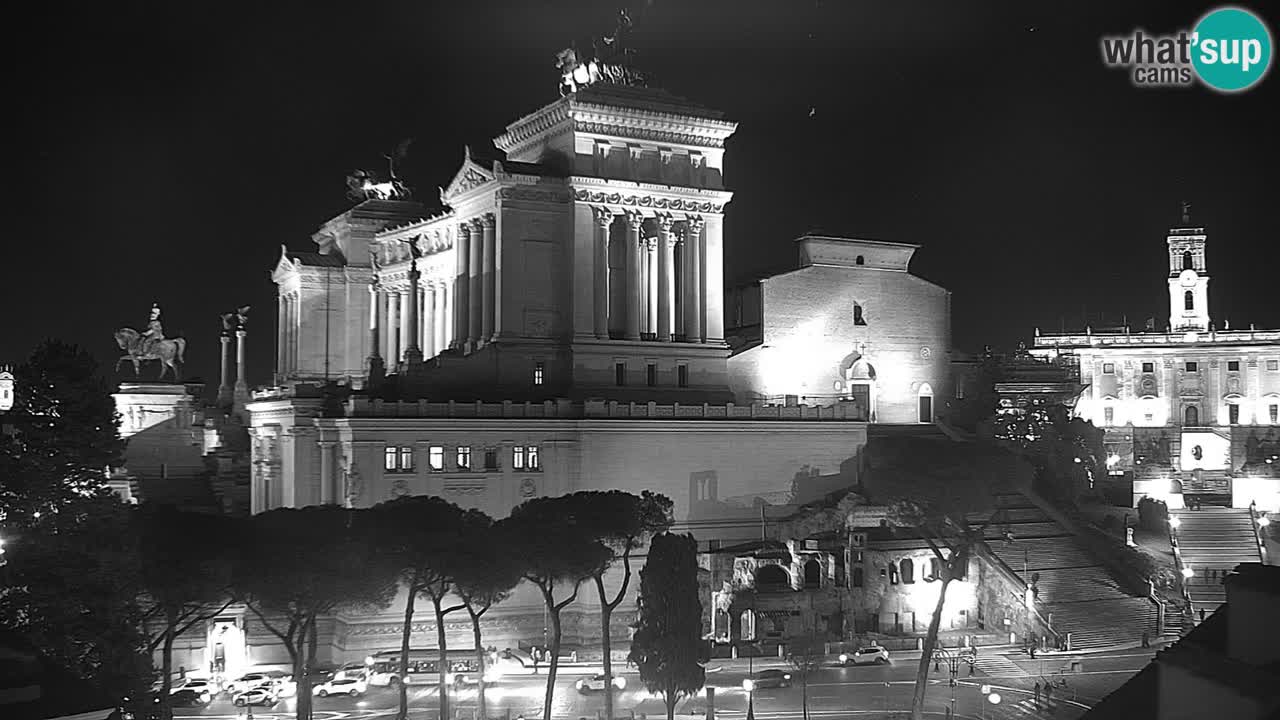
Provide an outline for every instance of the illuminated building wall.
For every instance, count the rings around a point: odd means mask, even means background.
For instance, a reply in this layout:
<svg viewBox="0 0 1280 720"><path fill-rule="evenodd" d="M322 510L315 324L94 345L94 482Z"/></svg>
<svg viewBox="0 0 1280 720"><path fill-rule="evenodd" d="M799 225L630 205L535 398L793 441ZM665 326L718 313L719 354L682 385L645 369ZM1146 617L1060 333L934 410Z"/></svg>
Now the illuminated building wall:
<svg viewBox="0 0 1280 720"><path fill-rule="evenodd" d="M760 318L750 318L751 303L740 304L731 295L731 307L742 307L741 325L752 328L755 336L735 345L735 354L729 359L731 386L739 402L786 402L789 395L807 404L855 403L873 422L892 423L932 422L951 394L950 292L909 273L909 263L918 246L847 238L804 236L797 241L801 256L801 268L760 280Z"/></svg>

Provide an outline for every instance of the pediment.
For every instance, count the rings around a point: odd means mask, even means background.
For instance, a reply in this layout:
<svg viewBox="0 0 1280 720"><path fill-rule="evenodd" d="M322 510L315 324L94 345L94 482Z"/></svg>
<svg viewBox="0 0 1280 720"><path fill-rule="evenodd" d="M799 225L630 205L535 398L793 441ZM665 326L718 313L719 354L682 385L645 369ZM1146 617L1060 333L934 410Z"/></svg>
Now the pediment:
<svg viewBox="0 0 1280 720"><path fill-rule="evenodd" d="M447 205L455 198L495 179L493 170L482 166L472 157L469 148L465 151L463 163L448 186L441 189L441 201Z"/></svg>

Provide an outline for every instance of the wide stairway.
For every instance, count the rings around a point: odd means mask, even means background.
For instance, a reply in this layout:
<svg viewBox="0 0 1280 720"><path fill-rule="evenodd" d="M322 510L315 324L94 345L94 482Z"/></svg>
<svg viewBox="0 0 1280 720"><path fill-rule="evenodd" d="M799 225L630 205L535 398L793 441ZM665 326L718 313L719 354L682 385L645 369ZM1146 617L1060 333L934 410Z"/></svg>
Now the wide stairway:
<svg viewBox="0 0 1280 720"><path fill-rule="evenodd" d="M985 540L992 551L1025 582L1036 580L1038 610L1049 619L1054 630L1064 637L1070 632L1072 649L1086 649L1141 642L1144 631L1154 640L1157 636L1157 613L1155 603L1144 597L1136 597L1125 592L1103 564L1091 555L1069 530L1053 520L1021 494L1003 494L995 498L1002 510L985 530Z"/></svg>
<svg viewBox="0 0 1280 720"><path fill-rule="evenodd" d="M1199 510L1182 510L1171 513L1181 521L1176 531L1183 565L1192 569L1193 575L1186 585L1192 604L1193 618L1196 623L1212 614L1225 602L1225 590L1222 581L1226 574L1242 563L1262 563L1261 553L1258 547L1249 510L1206 506Z"/></svg>

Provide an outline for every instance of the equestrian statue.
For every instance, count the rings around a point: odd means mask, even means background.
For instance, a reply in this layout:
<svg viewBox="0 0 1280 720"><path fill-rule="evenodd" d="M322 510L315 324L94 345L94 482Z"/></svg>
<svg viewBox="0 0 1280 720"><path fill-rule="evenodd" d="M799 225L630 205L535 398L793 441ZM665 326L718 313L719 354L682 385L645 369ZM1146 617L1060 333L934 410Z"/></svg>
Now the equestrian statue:
<svg viewBox="0 0 1280 720"><path fill-rule="evenodd" d="M140 375L140 366L142 361L158 360L161 364L161 371L158 379L163 380L167 369L173 371L174 381L178 382L181 378L178 365L184 362L183 358L186 342L184 338L165 339L160 318L161 311L158 304L153 304L146 330L142 332L128 327L117 330L114 336L117 343L125 353L117 362L116 368L119 372L120 365L127 360L132 362L136 377Z"/></svg>

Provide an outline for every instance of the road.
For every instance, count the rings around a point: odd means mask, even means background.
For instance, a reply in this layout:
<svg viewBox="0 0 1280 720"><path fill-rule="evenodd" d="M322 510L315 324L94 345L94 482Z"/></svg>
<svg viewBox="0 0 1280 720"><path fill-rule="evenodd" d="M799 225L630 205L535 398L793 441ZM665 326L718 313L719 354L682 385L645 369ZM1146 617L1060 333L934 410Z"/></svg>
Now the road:
<svg viewBox="0 0 1280 720"><path fill-rule="evenodd" d="M1035 718L1074 719L1145 666L1154 654L1151 650L1126 650L1086 656L1041 656L1034 661L1022 654L981 653L973 676L963 666L954 689L956 718L1007 720ZM803 696L807 695L810 717L825 720L841 717L873 717L910 708L917 660L903 657L886 666L826 667L811 674L806 688L757 689L754 699L754 715L761 719L798 720L802 715ZM744 720L747 696L740 686L751 670L786 667L779 661L740 661L711 661L706 684L714 688L716 715L727 720ZM486 696L490 717L540 717L545 675L509 677L488 689ZM314 698L315 720L363 720L394 715L398 697L392 688L372 688L361 698L338 697ZM602 695L577 693L573 685L582 675L581 669L565 668L559 674L552 719L597 718L603 711ZM619 717L642 714L655 719L666 715L661 699L644 691L635 672L622 672L627 687L616 693L615 712ZM926 706L932 717L943 717L953 694L945 664L938 673L931 670ZM222 697L203 708L178 708L174 713L206 720L242 720L247 713ZM438 720L439 714L435 686L410 686L410 707L413 720ZM1034 686L1074 660L1081 661L1079 672L1066 675L1067 687L1055 687L1052 708L1034 703ZM273 708L253 708L255 720L292 720L296 700L288 697ZM470 720L477 704L475 688L450 693L454 709ZM678 714L702 716L707 708L706 692L677 706ZM1001 699L994 705L979 690L985 684Z"/></svg>

